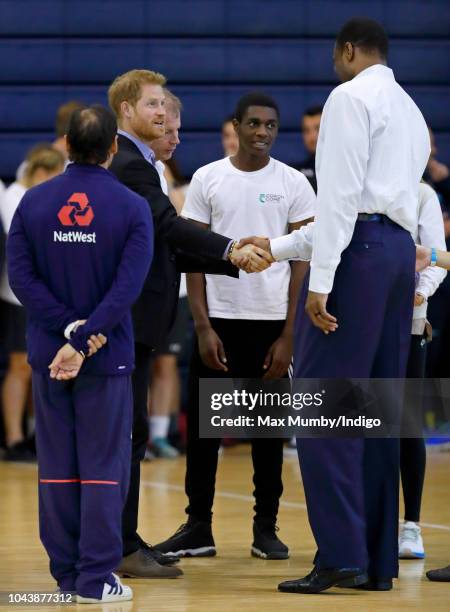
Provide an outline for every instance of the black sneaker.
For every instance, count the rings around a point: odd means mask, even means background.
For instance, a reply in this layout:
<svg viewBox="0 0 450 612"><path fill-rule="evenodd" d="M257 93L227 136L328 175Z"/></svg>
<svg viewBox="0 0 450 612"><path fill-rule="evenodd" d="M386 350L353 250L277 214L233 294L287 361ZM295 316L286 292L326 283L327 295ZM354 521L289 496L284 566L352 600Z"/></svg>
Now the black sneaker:
<svg viewBox="0 0 450 612"><path fill-rule="evenodd" d="M154 549L168 556L174 555L178 557L207 557L216 555L215 543L212 534L211 523L189 519L187 523L181 525L174 535L165 541L153 547Z"/></svg>
<svg viewBox="0 0 450 612"><path fill-rule="evenodd" d="M24 462L22 463L35 462L36 460L36 455L30 447L28 441L24 440L13 445L7 448L4 455L4 460L10 462Z"/></svg>
<svg viewBox="0 0 450 612"><path fill-rule="evenodd" d="M272 522L261 523L253 522L253 532L254 540L251 549L252 556L270 560L283 560L289 558L289 549L277 536L278 527Z"/></svg>

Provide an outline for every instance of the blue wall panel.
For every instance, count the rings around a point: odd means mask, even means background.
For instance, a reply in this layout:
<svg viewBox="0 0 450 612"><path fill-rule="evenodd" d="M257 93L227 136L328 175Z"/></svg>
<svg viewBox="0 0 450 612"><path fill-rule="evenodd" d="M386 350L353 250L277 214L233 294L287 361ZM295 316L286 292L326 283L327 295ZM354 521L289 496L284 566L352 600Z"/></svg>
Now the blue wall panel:
<svg viewBox="0 0 450 612"><path fill-rule="evenodd" d="M447 36L450 19L450 2L444 0L224 0L0 0L0 34L13 35L77 35L81 36L104 35L113 36L178 35L225 36L334 36L341 25L354 15L363 15L377 19L385 26L389 34L399 36Z"/></svg>
<svg viewBox="0 0 450 612"><path fill-rule="evenodd" d="M450 160L450 1L444 0L0 0L0 177L11 177L29 145L45 138L51 139L56 108L69 99L105 103L107 86L119 74L135 67L156 69L166 74L171 88L181 97L184 104L183 121L183 142L177 154L186 173L221 155L218 129L224 117L232 111L239 96L252 89L261 89L273 95L280 104L283 132L275 150L281 159L292 161L303 156L299 135L299 119L306 106L323 102L336 82L331 59L335 34L344 21L354 15L368 15L383 23L391 37L390 65L436 131L441 158Z"/></svg>
<svg viewBox="0 0 450 612"><path fill-rule="evenodd" d="M250 83L292 83L301 82L316 83L336 81L331 59L333 45L331 40L302 41L269 39L265 41L234 39L223 40L205 39L148 40L100 39L94 40L64 39L0 40L0 83L88 83L108 82L122 72L138 67L156 69L166 74L170 81L178 82L225 83L241 82ZM396 41L392 46L390 63L394 69L399 80L415 83L447 84L450 80L450 63L442 59L450 57L450 41L423 41L419 44L408 41Z"/></svg>
<svg viewBox="0 0 450 612"><path fill-rule="evenodd" d="M107 104L107 86L26 86L0 86L0 130L19 131L42 131L52 127L58 106L67 101L75 99L87 104L99 103ZM235 86L218 85L210 86L191 86L181 85L172 87L173 92L180 97L183 103L182 124L184 130L213 130L218 128L225 117L232 113L240 96L253 89L251 85ZM273 96L281 108L281 127L286 130L298 130L301 115L306 107L324 103L333 86L285 86L261 85L259 89ZM450 124L450 86L445 87L411 86L406 89L422 111L427 121L437 130L445 130Z"/></svg>

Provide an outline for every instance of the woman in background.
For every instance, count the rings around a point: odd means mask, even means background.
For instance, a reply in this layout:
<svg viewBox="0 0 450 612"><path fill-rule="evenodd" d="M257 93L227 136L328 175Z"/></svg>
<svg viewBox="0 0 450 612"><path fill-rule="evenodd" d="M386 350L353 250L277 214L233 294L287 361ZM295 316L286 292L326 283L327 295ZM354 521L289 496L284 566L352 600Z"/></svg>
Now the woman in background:
<svg viewBox="0 0 450 612"><path fill-rule="evenodd" d="M33 447L24 437L23 422L31 375L31 369L27 362L25 331L26 324L25 311L9 286L5 264L0 279L0 293L4 347L8 358L8 368L3 384L2 397L6 450L4 459L8 461L27 461L34 460L35 454ZM16 209L25 193L28 189L52 178L63 171L65 161L63 155L50 144L44 143L36 146L29 152L25 160L23 177L10 185L3 194L0 203L0 215L4 230L7 235Z"/></svg>

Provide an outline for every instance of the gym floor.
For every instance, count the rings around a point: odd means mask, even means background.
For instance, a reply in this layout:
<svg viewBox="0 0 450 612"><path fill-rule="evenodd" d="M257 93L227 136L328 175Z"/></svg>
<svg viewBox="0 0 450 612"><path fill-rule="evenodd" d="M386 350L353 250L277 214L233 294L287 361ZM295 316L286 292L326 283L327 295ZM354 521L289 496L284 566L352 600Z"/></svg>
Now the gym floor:
<svg viewBox="0 0 450 612"><path fill-rule="evenodd" d="M213 558L180 560L185 576L175 580L123 580L134 589L134 601L120 604L90 605L89 610L113 612L149 609L155 612L223 612L244 607L246 612L258 612L270 610L322 610L332 606L333 612L353 610L384 611L410 609L448 610L450 603L449 583L430 583L425 576L425 570L450 565L450 452L429 452L422 513L422 529L427 559L401 561L400 578L390 593L374 593L335 588L321 595L284 594L277 592L277 584L283 580L302 576L310 571L315 548L308 521L296 454L285 456L284 473L285 491L282 498L279 517L280 537L290 548L291 558L287 561L266 561L250 557L252 518L252 472L248 446L240 445L224 450L219 464L213 529L218 555ZM36 465L23 465L0 462L0 591L2 595L2 609L20 608L5 602L5 593L27 591L52 592L56 586L48 571L48 560L38 536L37 471ZM184 462L184 457L176 460L158 460L143 465L140 520L140 534L147 542L156 543L168 537L185 521ZM59 606L21 605L21 609L54 610Z"/></svg>

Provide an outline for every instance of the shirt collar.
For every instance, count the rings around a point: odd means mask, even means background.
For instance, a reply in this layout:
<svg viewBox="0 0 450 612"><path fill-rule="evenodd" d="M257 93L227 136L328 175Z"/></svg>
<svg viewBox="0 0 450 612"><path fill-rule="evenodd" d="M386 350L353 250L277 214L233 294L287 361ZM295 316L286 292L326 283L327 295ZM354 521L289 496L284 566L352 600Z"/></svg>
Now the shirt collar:
<svg viewBox="0 0 450 612"><path fill-rule="evenodd" d="M355 79L360 77L365 76L372 74L375 74L380 76L384 76L395 80L395 78L392 69L382 64L375 64L361 71L359 74L354 77Z"/></svg>
<svg viewBox="0 0 450 612"><path fill-rule="evenodd" d="M155 167L155 155L153 151L149 146L132 135L124 130L118 129L117 133L121 135L132 141L139 150L143 156L145 160Z"/></svg>

